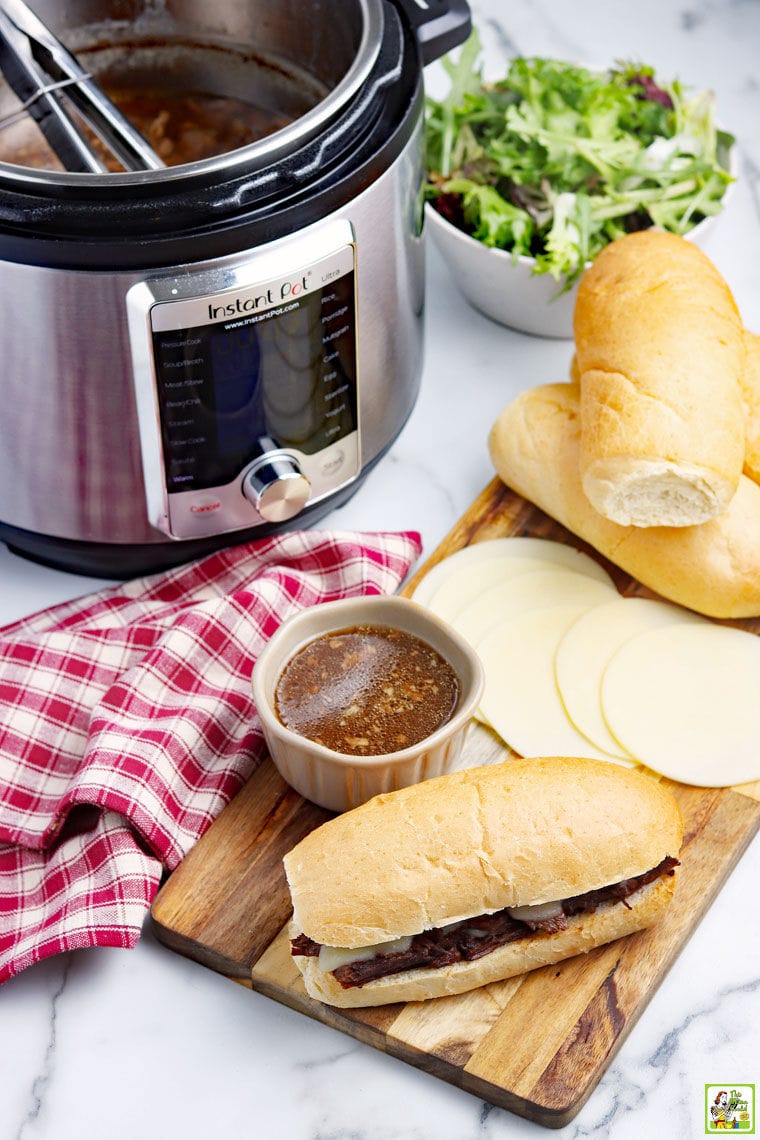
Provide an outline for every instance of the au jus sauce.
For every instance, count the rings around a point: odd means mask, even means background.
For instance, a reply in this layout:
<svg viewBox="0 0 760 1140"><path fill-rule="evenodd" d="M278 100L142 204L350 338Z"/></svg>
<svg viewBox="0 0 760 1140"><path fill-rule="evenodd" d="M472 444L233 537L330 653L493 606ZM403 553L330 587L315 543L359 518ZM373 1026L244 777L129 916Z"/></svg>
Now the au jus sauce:
<svg viewBox="0 0 760 1140"><path fill-rule="evenodd" d="M365 625L326 634L306 645L288 662L278 680L275 693L275 713L286 727L338 753L352 755L378 755L398 751L418 743L449 721L457 708L460 692L459 679L450 664L430 645L408 632L388 627Z"/></svg>

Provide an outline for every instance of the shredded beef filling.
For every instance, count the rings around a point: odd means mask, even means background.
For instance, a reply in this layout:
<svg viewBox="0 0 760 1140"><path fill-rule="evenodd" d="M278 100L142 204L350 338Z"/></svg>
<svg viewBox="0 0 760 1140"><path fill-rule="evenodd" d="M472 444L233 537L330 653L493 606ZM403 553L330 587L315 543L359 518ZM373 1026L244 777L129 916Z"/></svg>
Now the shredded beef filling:
<svg viewBox="0 0 760 1140"><path fill-rule="evenodd" d="M444 967L459 961L475 960L508 943L537 933L550 934L567 928L567 918L582 913L591 913L604 903L624 901L633 893L661 876L672 875L680 861L668 856L658 866L643 874L597 890L562 900L562 915L539 921L523 921L511 918L506 910L465 920L415 935L408 949L346 964L332 972L343 988L359 987L372 980L419 967ZM291 953L295 956L319 956L321 945L302 934L291 940Z"/></svg>

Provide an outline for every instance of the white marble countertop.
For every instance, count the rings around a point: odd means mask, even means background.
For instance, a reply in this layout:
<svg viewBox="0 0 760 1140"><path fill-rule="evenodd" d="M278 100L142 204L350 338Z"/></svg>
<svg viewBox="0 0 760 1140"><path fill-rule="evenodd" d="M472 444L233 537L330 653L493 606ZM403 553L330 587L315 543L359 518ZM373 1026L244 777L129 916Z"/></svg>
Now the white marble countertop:
<svg viewBox="0 0 760 1140"><path fill-rule="evenodd" d="M277 1140L465 1140L539 1137L544 1130L266 999L162 948L147 929L135 951L88 950L53 959L26 971L0 989L0 1041L5 1069L0 1084L0 1140L71 1140L82 1137L254 1136ZM760 838L756 838L633 1029L596 1091L563 1135L570 1137L702 1136L703 1085L718 1082L760 1083ZM757 66L760 31L759 0L695 0L691 6L656 0L627 5L598 1L476 0L472 7L484 39L489 74L509 53L542 54L584 60L642 59L692 85L716 89L720 118L738 136L739 184L707 250L729 281L748 326L760 332L760 84ZM529 385L565 378L572 350L568 341L543 341L498 327L465 306L434 250L428 258L428 342L422 391L413 416L391 450L350 502L325 521L326 526L421 529L428 554L492 477L485 444L488 428L514 393ZM0 618L3 622L100 584L24 562L2 548L0 552ZM427 72L431 90L441 82L437 64Z"/></svg>

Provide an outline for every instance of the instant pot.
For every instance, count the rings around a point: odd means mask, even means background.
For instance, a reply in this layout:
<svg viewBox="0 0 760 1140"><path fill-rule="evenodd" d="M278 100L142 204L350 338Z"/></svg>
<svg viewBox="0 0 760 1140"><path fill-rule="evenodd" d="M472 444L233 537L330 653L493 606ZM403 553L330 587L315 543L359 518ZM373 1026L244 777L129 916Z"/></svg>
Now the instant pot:
<svg viewBox="0 0 760 1140"><path fill-rule="evenodd" d="M469 10L464 0L278 0L277 4L235 0L110 0L31 0L35 11L98 81L172 93L200 91L266 108L278 116L276 128L243 146L154 170L83 173L27 165L23 150L0 163L0 537L11 549L61 568L122 578L186 561L221 546L312 523L351 495L398 435L416 400L421 369L424 272L422 238L423 66L467 37ZM0 123L14 119L15 94L0 88Z"/></svg>

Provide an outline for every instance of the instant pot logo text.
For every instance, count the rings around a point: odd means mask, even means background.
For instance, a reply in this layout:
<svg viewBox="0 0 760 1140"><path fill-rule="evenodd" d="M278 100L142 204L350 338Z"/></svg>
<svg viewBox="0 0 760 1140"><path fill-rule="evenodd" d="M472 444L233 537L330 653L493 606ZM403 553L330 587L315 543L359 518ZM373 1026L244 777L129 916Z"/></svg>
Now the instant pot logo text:
<svg viewBox="0 0 760 1140"><path fill-rule="evenodd" d="M221 305L208 304L208 312L209 320L215 320L248 314L286 300L296 299L301 295L309 291L309 280L311 276L310 272L295 280L287 280L282 282L276 287L268 287L264 292L257 295L238 296L233 300Z"/></svg>

